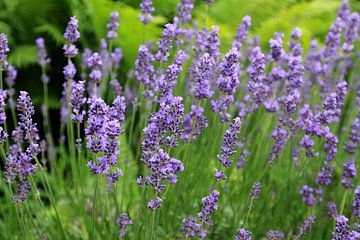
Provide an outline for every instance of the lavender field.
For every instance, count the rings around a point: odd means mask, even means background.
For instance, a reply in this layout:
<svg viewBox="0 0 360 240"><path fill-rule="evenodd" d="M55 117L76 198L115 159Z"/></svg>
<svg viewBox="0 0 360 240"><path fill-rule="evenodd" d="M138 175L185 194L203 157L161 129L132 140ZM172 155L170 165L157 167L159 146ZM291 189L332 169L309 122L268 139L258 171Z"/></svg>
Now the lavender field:
<svg viewBox="0 0 360 240"><path fill-rule="evenodd" d="M16 1L5 0L0 7L0 23L0 80L0 239L219 239L251 240L314 239L353 240L360 239L360 183L358 175L360 160L360 50L359 39L360 15L356 10L360 5L350 0L338 1L265 1L263 10L260 1L241 1L242 11L234 29L229 31L233 21L230 16L238 15L227 2L237 4L232 0L174 0L174 10L168 10L163 0L122 1L88 0L68 0L72 17L54 15L39 26L26 38L19 33L27 30L7 18L7 13L17 9ZM260 25L269 6L283 6L280 18L267 19L265 25ZM31 44L20 46L21 39L31 39ZM55 27L55 19L60 19L60 27ZM304 17L292 19L291 14ZM46 0L31 0L35 4Z"/></svg>

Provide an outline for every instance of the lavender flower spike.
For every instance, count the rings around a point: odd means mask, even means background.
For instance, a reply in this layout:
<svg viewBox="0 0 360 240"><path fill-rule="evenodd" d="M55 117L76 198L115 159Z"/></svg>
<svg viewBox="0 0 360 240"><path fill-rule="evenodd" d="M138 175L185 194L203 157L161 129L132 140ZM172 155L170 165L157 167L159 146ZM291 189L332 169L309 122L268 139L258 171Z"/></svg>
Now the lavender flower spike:
<svg viewBox="0 0 360 240"><path fill-rule="evenodd" d="M350 233L349 229L348 220L346 217L341 215L337 217L336 222L335 230L332 234L332 240L341 240L350 239Z"/></svg>
<svg viewBox="0 0 360 240"><path fill-rule="evenodd" d="M8 41L7 36L3 33L1 33L0 36L0 63L2 66L6 66L7 64L7 60L6 62L7 56L7 54L10 50L8 46ZM1 72L4 69L0 69Z"/></svg>
<svg viewBox="0 0 360 240"><path fill-rule="evenodd" d="M153 19L153 16L150 14L156 9L153 7L153 3L152 0L144 0L140 3L140 7L142 14L139 14L138 17L143 24L146 25L150 23Z"/></svg>
<svg viewBox="0 0 360 240"><path fill-rule="evenodd" d="M311 230L312 226L315 222L316 217L315 216L311 216L307 218L306 218L303 224L302 223L298 229L298 232L296 236L295 235L294 240L301 240L304 235Z"/></svg>
<svg viewBox="0 0 360 240"><path fill-rule="evenodd" d="M126 230L128 226L133 224L132 220L129 218L127 213L122 213L116 221L120 228L119 234L120 238L124 238L126 234Z"/></svg>
<svg viewBox="0 0 360 240"><path fill-rule="evenodd" d="M236 236L234 240L252 240L252 233L243 228L242 227L239 231L238 235Z"/></svg>
<svg viewBox="0 0 360 240"><path fill-rule="evenodd" d="M99 83L101 79L102 75L101 70L102 63L103 65L100 55L96 52L92 54L92 55L89 59L88 57L87 66L92 69L91 74L90 72L89 76L94 82L95 83Z"/></svg>
<svg viewBox="0 0 360 240"><path fill-rule="evenodd" d="M154 65L153 67L152 63L154 60L154 58L150 51L145 45L141 45L139 48L138 52L138 56L135 62L135 73L134 73L137 80L142 83L146 86L151 86L154 72Z"/></svg>
<svg viewBox="0 0 360 240"><path fill-rule="evenodd" d="M157 53L155 55L155 59L160 62L164 63L168 61L169 55L170 57L169 50L170 50L172 46L172 42L171 39L174 38L175 34L175 26L176 25L168 23L170 24L166 24L164 29L162 33L162 35L160 39L157 43L158 49Z"/></svg>
<svg viewBox="0 0 360 240"><path fill-rule="evenodd" d="M343 184L345 188L352 188L353 186L352 179L356 176L357 170L356 172L355 161L352 159L349 160L343 164L343 175L342 184Z"/></svg>
<svg viewBox="0 0 360 240"><path fill-rule="evenodd" d="M245 16L244 18L243 16L242 22L239 26L236 33L235 40L233 44L233 47L237 47L240 51L242 45L248 37L248 32L250 28L251 24L251 17L249 16Z"/></svg>
<svg viewBox="0 0 360 240"><path fill-rule="evenodd" d="M85 87L84 86L85 82L84 81L80 81L80 82L74 84L73 88L72 88L70 97L71 103L71 105L73 112L71 115L71 119L76 123L80 123L83 122L85 111L80 109L82 108L82 106L86 103L86 99L84 96Z"/></svg>
<svg viewBox="0 0 360 240"><path fill-rule="evenodd" d="M45 40L43 38L39 37L40 38L37 38L35 42L36 42L37 52L37 63L42 67L43 67L48 64L49 64L51 60L50 59L47 54L45 47Z"/></svg>
<svg viewBox="0 0 360 240"><path fill-rule="evenodd" d="M64 38L71 43L73 43L77 41L80 37L80 33L78 30L78 21L74 15L73 17L71 17L69 22L67 26L64 34Z"/></svg>
<svg viewBox="0 0 360 240"><path fill-rule="evenodd" d="M192 17L191 12L194 6L194 0L180 0L180 1L177 8L178 10L178 17L181 23L186 23L190 22L191 18Z"/></svg>
<svg viewBox="0 0 360 240"><path fill-rule="evenodd" d="M110 13L110 21L107 25L108 32L107 34L107 38L110 40L112 40L116 38L117 36L117 31L119 27L119 13L115 11Z"/></svg>
<svg viewBox="0 0 360 240"><path fill-rule="evenodd" d="M221 148L221 154L216 156L217 157L223 166L228 167L230 166L232 162L229 158L234 154L237 152L233 149L238 145L238 134L240 133L241 121L239 117L238 117L234 119L234 123L230 124L229 128L225 132L223 140L223 144Z"/></svg>
<svg viewBox="0 0 360 240"><path fill-rule="evenodd" d="M352 214L355 218L360 219L360 186L358 186L355 191L354 194L354 200L352 205L353 209L352 210Z"/></svg>

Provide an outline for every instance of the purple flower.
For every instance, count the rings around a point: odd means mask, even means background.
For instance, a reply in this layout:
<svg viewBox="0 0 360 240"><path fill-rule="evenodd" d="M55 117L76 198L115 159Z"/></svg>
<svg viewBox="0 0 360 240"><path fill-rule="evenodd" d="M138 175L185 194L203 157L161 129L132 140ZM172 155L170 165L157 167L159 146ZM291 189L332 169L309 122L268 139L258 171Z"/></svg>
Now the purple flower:
<svg viewBox="0 0 360 240"><path fill-rule="evenodd" d="M5 81L9 88L9 89L13 88L15 84L15 80L17 76L17 69L12 65L8 65L6 71L6 76ZM9 94L10 96L10 91Z"/></svg>
<svg viewBox="0 0 360 240"><path fill-rule="evenodd" d="M311 157L315 155L314 154L313 151L314 153L313 147L315 143L313 139L308 135L307 134L299 141L301 142L299 142L302 147L306 150L306 155L307 157Z"/></svg>
<svg viewBox="0 0 360 240"><path fill-rule="evenodd" d="M243 16L242 22L238 27L235 38L235 40L233 43L233 47L237 47L239 50L240 52L241 46L244 43L248 37L248 32L251 26L251 17L249 16L245 16L244 18Z"/></svg>
<svg viewBox="0 0 360 240"><path fill-rule="evenodd" d="M175 25L173 24L167 23L169 24L166 24L161 37L157 43L158 49L157 53L155 55L155 59L160 62L165 63L167 62L170 55L169 51L172 47L172 43L171 39L174 38L175 34Z"/></svg>
<svg viewBox="0 0 360 240"><path fill-rule="evenodd" d="M274 145L272 147L270 155L268 161L269 164L273 164L275 158L277 158L282 150L283 149L288 137L289 132L281 126L276 126L272 134L272 137L275 141Z"/></svg>
<svg viewBox="0 0 360 240"><path fill-rule="evenodd" d="M270 39L269 44L270 42L270 47L271 55L274 61L279 61L282 57L284 53L283 47L282 49L284 35L280 33L275 33L274 39Z"/></svg>
<svg viewBox="0 0 360 240"><path fill-rule="evenodd" d="M309 206L310 206L314 205L316 200L314 194L314 189L306 185L304 185L300 192L300 193L303 197L303 202L307 204Z"/></svg>
<svg viewBox="0 0 360 240"><path fill-rule="evenodd" d="M70 80L74 79L75 76L77 71L76 70L75 66L72 62L71 60L64 68L63 72L65 79Z"/></svg>
<svg viewBox="0 0 360 240"><path fill-rule="evenodd" d="M213 25L212 27L212 31L208 34L208 38L206 39L205 44L206 51L212 58L216 59L216 57L220 54L219 51L220 42L219 37L219 26Z"/></svg>
<svg viewBox="0 0 360 240"><path fill-rule="evenodd" d="M350 154L354 154L357 146L360 141L360 118L358 115L353 121L351 125L351 130L348 137L349 139L349 140L345 142L344 150L348 153Z"/></svg>
<svg viewBox="0 0 360 240"><path fill-rule="evenodd" d="M301 36L302 32L301 32L300 28L296 27L292 32L291 34L291 38L294 40L299 40Z"/></svg>
<svg viewBox="0 0 360 240"><path fill-rule="evenodd" d="M265 100L263 104L265 109L267 110L265 111L272 112L277 112L281 109L280 108L279 102L275 99L268 98L270 99Z"/></svg>
<svg viewBox="0 0 360 240"><path fill-rule="evenodd" d="M235 238L235 240L252 240L252 233L243 228L242 227L239 231L238 235Z"/></svg>
<svg viewBox="0 0 360 240"><path fill-rule="evenodd" d="M327 216L330 218L336 219L338 215L336 203L334 202L328 202L327 205Z"/></svg>
<svg viewBox="0 0 360 240"><path fill-rule="evenodd" d="M238 145L238 134L240 133L241 121L239 117L238 117L234 119L234 123L231 123L229 127L224 134L222 147L221 148L221 154L217 156L218 160L220 161L223 166L228 167L230 166L232 162L229 158L236 153L235 147Z"/></svg>
<svg viewBox="0 0 360 240"><path fill-rule="evenodd" d="M354 200L352 205L353 209L352 210L352 214L355 218L360 219L360 186L358 186L355 191L354 194Z"/></svg>
<svg viewBox="0 0 360 240"><path fill-rule="evenodd" d="M322 136L325 138L324 149L326 153L326 161L330 161L333 160L337 152L337 149L338 139L335 135L331 133L328 127L324 127L323 130Z"/></svg>
<svg viewBox="0 0 360 240"><path fill-rule="evenodd" d="M63 47L64 53L65 56L69 58L73 58L78 54L78 50L76 46L74 44L70 44L70 45L65 44Z"/></svg>
<svg viewBox="0 0 360 240"><path fill-rule="evenodd" d="M191 18L192 17L191 12L194 6L194 0L180 0L180 1L177 8L178 9L178 13L177 16L181 24L182 23L186 23L190 22Z"/></svg>
<svg viewBox="0 0 360 240"><path fill-rule="evenodd" d="M354 47L354 42L357 38L358 40L358 33L360 25L360 18L359 14L355 12L356 13L352 13L347 20L345 32L344 37L344 42L342 47L344 52L348 54L349 54L353 51Z"/></svg>
<svg viewBox="0 0 360 240"><path fill-rule="evenodd" d="M289 69L287 75L287 82L286 89L288 93L289 94L295 90L296 89L300 89L303 83L304 67L302 63L302 59L301 56L292 56L288 61L288 65Z"/></svg>
<svg viewBox="0 0 360 240"><path fill-rule="evenodd" d="M149 209L154 211L155 210L161 207L162 203L162 199L158 197L156 197L156 198L149 201L148 203L148 207Z"/></svg>
<svg viewBox="0 0 360 240"><path fill-rule="evenodd" d="M117 31L119 27L119 13L115 11L110 13L110 20L107 26L108 31L107 36L108 39L111 40L115 39L117 36Z"/></svg>
<svg viewBox="0 0 360 240"><path fill-rule="evenodd" d="M111 53L111 56L112 62L115 72L119 69L121 60L122 60L123 56L122 49L120 48L115 48L113 53Z"/></svg>
<svg viewBox="0 0 360 240"><path fill-rule="evenodd" d="M144 152L144 158L149 158L154 150L159 149L159 145L163 144L168 147L174 147L178 145L177 138L182 133L181 126L183 123L182 121L184 113L184 106L182 103L182 97L168 97L163 99L160 103L160 108L158 112L152 114L149 120L149 124L144 130L145 138L142 144L142 149Z"/></svg>
<svg viewBox="0 0 360 240"><path fill-rule="evenodd" d="M28 182L28 177L35 173L36 165L34 162L34 157L42 151L38 143L39 141L38 130L32 120L32 117L35 111L30 98L26 92L21 91L18 100L17 108L19 112L19 125L13 132L13 139L15 143L10 146L5 165L5 181L9 183L17 183L17 187L16 194L13 199L16 204L20 204L25 201L30 190L30 185ZM27 147L24 153L21 148L24 138L27 142L26 143Z"/></svg>
<svg viewBox="0 0 360 240"><path fill-rule="evenodd" d="M71 115L71 119L76 123L80 123L83 122L85 111L80 109L82 108L82 106L86 103L86 99L84 96L85 89L84 85L85 83L84 81L80 81L80 82L74 84L73 88L71 90L70 101L73 112Z"/></svg>
<svg viewBox="0 0 360 240"><path fill-rule="evenodd" d="M269 240L284 240L284 233L279 231L271 230L267 232L266 239Z"/></svg>
<svg viewBox="0 0 360 240"><path fill-rule="evenodd" d="M193 61L195 62L195 66L196 65L201 56L205 53L206 47L206 41L208 37L208 34L207 29L203 29L195 32L195 40L194 44L192 48L194 52L194 56Z"/></svg>
<svg viewBox="0 0 360 240"><path fill-rule="evenodd" d="M208 126L208 123L206 118L203 114L204 110L200 106L192 105L191 107L191 111L190 113L185 115L184 118L184 131L181 137L185 142L191 141L195 140L198 135L202 132L202 130Z"/></svg>
<svg viewBox="0 0 360 240"><path fill-rule="evenodd" d="M113 79L115 80L111 80L109 83L110 87L115 95L116 96L120 96L122 93L123 89L121 85L120 84L117 79Z"/></svg>
<svg viewBox="0 0 360 240"><path fill-rule="evenodd" d="M341 5L340 9L337 12L338 16L345 22L347 20L350 13L350 6L348 0L344 0Z"/></svg>
<svg viewBox="0 0 360 240"><path fill-rule="evenodd" d="M183 172L184 168L183 164L178 160L174 158L170 158L170 157L164 150L160 149L158 153L154 153L148 160L147 158L145 163L152 171L150 176L146 178L147 180L144 185L149 185L153 186L155 191L161 192L165 189L165 185L163 183L164 180L168 180L171 184L175 184L177 181L177 174Z"/></svg>
<svg viewBox="0 0 360 240"><path fill-rule="evenodd" d="M145 45L141 45L139 48L138 52L138 56L135 62L135 73L134 73L137 80L142 83L146 86L149 86L154 87L153 77L154 73L154 67L152 64L154 60L154 58L150 51Z"/></svg>
<svg viewBox="0 0 360 240"><path fill-rule="evenodd" d="M244 149L239 158L236 165L238 169L239 168L244 168L246 164L246 159L250 154L250 152L246 149Z"/></svg>
<svg viewBox="0 0 360 240"><path fill-rule="evenodd" d="M315 181L318 184L323 186L327 186L331 183L331 179L333 171L333 166L329 165L326 163L324 167L322 167L321 172L319 172Z"/></svg>
<svg viewBox="0 0 360 240"><path fill-rule="evenodd" d="M349 233L350 234L349 230L348 219L344 216L341 215L336 218L336 221L335 230L332 234L332 240L339 240L350 239Z"/></svg>
<svg viewBox="0 0 360 240"><path fill-rule="evenodd" d="M108 107L104 101L100 98L96 97L91 97L93 98L88 99L89 108L88 113L88 118L87 122L88 124L85 130L87 141L87 148L94 153L97 153L105 150L106 139L105 138L105 131L104 127L106 122L106 115L108 111Z"/></svg>
<svg viewBox="0 0 360 240"><path fill-rule="evenodd" d="M251 190L250 195L250 196L252 200L256 200L261 192L262 188L262 185L259 183L254 183Z"/></svg>
<svg viewBox="0 0 360 240"><path fill-rule="evenodd" d="M4 125L6 121L6 115L5 108L6 104L7 92L6 90L0 90L0 125ZM0 145L2 145L6 140L8 136L7 131L6 133L5 128L1 127L0 128Z"/></svg>
<svg viewBox="0 0 360 240"><path fill-rule="evenodd" d="M203 198L202 201L202 209L198 214L198 216L201 222L205 223L209 223L209 215L213 213L218 207L217 203L219 199L220 193L217 191L215 190L214 189L210 195Z"/></svg>
<svg viewBox="0 0 360 240"><path fill-rule="evenodd" d="M133 224L132 220L129 217L127 213L122 213L116 221L120 228L119 234L121 238L124 238L126 234L126 230L128 226Z"/></svg>
<svg viewBox="0 0 360 240"><path fill-rule="evenodd" d="M187 218L182 220L183 227L182 228L182 233L188 238L192 238L196 236L197 236L200 238L201 238L205 237L206 233L206 231L204 230L202 230L202 225L197 223L194 217L191 216Z"/></svg>
<svg viewBox="0 0 360 240"><path fill-rule="evenodd" d="M215 169L215 171L214 176L216 181L225 180L227 179L227 177L224 173L223 171Z"/></svg>
<svg viewBox="0 0 360 240"><path fill-rule="evenodd" d="M302 239L303 236L310 231L315 222L316 217L312 215L312 216L307 217L304 222L299 227L297 231L297 235L293 238L296 240L298 240Z"/></svg>
<svg viewBox="0 0 360 240"><path fill-rule="evenodd" d="M78 30L78 21L74 15L73 17L71 17L69 22L67 26L64 34L64 38L71 43L73 43L77 41L80 37L80 34Z"/></svg>
<svg viewBox="0 0 360 240"><path fill-rule="evenodd" d="M232 48L226 55L224 61L221 63L219 68L220 76L217 82L219 90L228 95L232 95L234 94L239 83L239 70L240 66L239 62L240 54L237 48Z"/></svg>
<svg viewBox="0 0 360 240"><path fill-rule="evenodd" d="M357 170L356 172L355 161L352 159L349 160L343 164L343 172L342 176L343 176L342 180L342 184L343 184L345 188L352 188L353 186L352 179L356 176Z"/></svg>
<svg viewBox="0 0 360 240"><path fill-rule="evenodd" d="M8 41L7 36L3 33L1 33L0 36L0 64L2 64L4 66L8 65L6 60L7 58L7 54L10 50L8 46ZM0 69L1 72L3 70L1 69Z"/></svg>
<svg viewBox="0 0 360 240"><path fill-rule="evenodd" d="M264 101L264 99L267 95L268 94L266 88L263 83L265 64L265 56L261 51L260 47L255 47L252 51L250 58L251 65L248 70L248 73L250 77L247 87L251 94L252 92L255 103L258 104Z"/></svg>
<svg viewBox="0 0 360 240"><path fill-rule="evenodd" d="M181 50L180 49L175 57L173 64L170 65L166 70L165 74L161 76L159 80L158 81L159 94L161 98L163 98L171 95L175 86L176 86L178 76L179 76L182 70L182 66L187 56L187 54L183 51Z"/></svg>
<svg viewBox="0 0 360 240"><path fill-rule="evenodd" d="M103 63L101 58L99 54L96 52L92 54L90 58L88 58L87 62L87 66L92 70L89 75L89 76L93 81L95 83L99 83L101 79L102 75L101 71L101 67Z"/></svg>
<svg viewBox="0 0 360 240"><path fill-rule="evenodd" d="M35 42L36 42L37 52L37 63L42 67L43 67L50 63L51 60L50 59L48 56L47 52L45 48L45 42L43 38L39 37L40 38L37 38Z"/></svg>
<svg viewBox="0 0 360 240"><path fill-rule="evenodd" d="M20 91L20 94L18 100L17 109L19 113L19 125L23 130L25 133L25 139L29 139L28 140L33 143L36 143L39 139L38 131L35 123L33 123L32 118L35 112L34 107L29 96L27 92L23 91Z"/></svg>
<svg viewBox="0 0 360 240"><path fill-rule="evenodd" d="M14 203L17 204L17 205L25 202L27 198L27 196L30 191L31 186L29 182L25 181L20 181L22 182L19 182L16 192L16 194L13 198Z"/></svg>
<svg viewBox="0 0 360 240"><path fill-rule="evenodd" d="M92 54L92 53L91 49L87 48L85 48L82 54L81 59L81 70L82 70L81 74L81 78L82 80L86 80L86 70L88 58L90 58Z"/></svg>
<svg viewBox="0 0 360 240"><path fill-rule="evenodd" d="M212 59L208 53L204 53L204 54L200 59L193 70L194 78L194 85L192 89L196 98L199 99L204 99L209 98L213 95L213 91L211 89L211 84L210 84L212 79L215 67L215 64L213 58Z"/></svg>
<svg viewBox="0 0 360 240"><path fill-rule="evenodd" d="M138 17L143 24L146 25L150 23L153 19L153 16L150 14L156 9L153 7L153 3L152 0L144 0L140 3L140 7L142 14L139 14Z"/></svg>
<svg viewBox="0 0 360 240"><path fill-rule="evenodd" d="M329 58L329 59L336 55L337 52L340 46L341 38L341 32L344 26L344 23L342 19L338 17L334 23L332 25L326 37L325 42L325 48L323 53L325 57Z"/></svg>

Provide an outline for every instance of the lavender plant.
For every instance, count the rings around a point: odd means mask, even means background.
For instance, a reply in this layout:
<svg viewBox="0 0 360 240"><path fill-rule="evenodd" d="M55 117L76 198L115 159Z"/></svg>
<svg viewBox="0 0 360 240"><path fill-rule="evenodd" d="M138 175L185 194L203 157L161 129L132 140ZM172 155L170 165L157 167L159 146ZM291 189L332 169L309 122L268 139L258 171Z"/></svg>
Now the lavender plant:
<svg viewBox="0 0 360 240"><path fill-rule="evenodd" d="M97 50L81 45L79 21L74 15L65 26L63 52L67 62L62 71L65 80L60 101L60 126L53 125L50 117L51 107L48 90L56 79L50 81L49 72L52 63L46 49L44 38L36 38L37 62L40 67L44 103L41 107L44 131L39 130L34 117L37 111L28 93L15 86L15 79L21 71L8 63L9 43L5 34L0 34L0 153L4 170L1 175L0 196L9 207L1 215L7 217L16 216L16 221L9 223L0 220L0 229L7 224L18 230L14 236L18 239L231 239L242 240L265 239L360 239L360 183L357 176L360 134L360 86L358 74L358 47L360 20L359 14L351 11L348 0L342 3L335 19L324 39L312 39L307 52L305 33L296 25L291 34L276 32L264 47L251 30L252 18L244 15L231 44L223 44L220 26L214 25L208 28L206 21L208 9L214 1L207 0L202 3L205 8L204 24L192 23L194 4L193 0L181 0L177 6L177 13L172 22L164 25L162 33L155 45L147 42L146 27L154 24L155 1L145 0L140 3L139 19L143 28L142 44L138 48L132 74L126 80L122 71L123 59L127 60L128 49L120 49L122 38L119 33L121 12L112 11ZM59 142L53 137L60 134ZM3 75L7 87L3 86Z"/></svg>

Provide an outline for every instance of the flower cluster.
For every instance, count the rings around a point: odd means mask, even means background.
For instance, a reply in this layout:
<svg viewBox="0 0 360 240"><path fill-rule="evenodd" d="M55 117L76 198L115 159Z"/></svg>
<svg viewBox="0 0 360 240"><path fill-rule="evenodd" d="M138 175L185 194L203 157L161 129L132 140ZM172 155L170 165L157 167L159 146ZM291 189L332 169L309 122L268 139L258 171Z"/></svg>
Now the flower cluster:
<svg viewBox="0 0 360 240"><path fill-rule="evenodd" d="M184 142L192 141L196 139L196 138L202 131L202 130L208 126L208 123L206 118L203 114L204 111L202 107L194 105L193 106L192 104L190 113L185 115L183 124L184 126L184 130L181 137L182 138Z"/></svg>
<svg viewBox="0 0 360 240"><path fill-rule="evenodd" d="M124 238L126 234L126 230L128 227L128 226L133 224L132 220L129 218L127 213L122 213L116 221L120 228L119 234L120 238Z"/></svg>
<svg viewBox="0 0 360 240"><path fill-rule="evenodd" d="M115 11L110 13L110 20L107 26L108 31L107 36L108 39L111 40L115 39L117 36L117 31L119 27L119 13Z"/></svg>
<svg viewBox="0 0 360 240"><path fill-rule="evenodd" d="M139 14L138 17L143 24L146 25L150 23L153 19L153 16L150 14L156 9L153 7L153 3L152 0L144 0L140 3L140 7L142 14Z"/></svg>
<svg viewBox="0 0 360 240"><path fill-rule="evenodd" d="M236 153L235 147L238 145L238 134L240 133L241 121L239 117L238 117L236 118L235 118L233 123L231 123L229 127L224 134L223 140L223 144L221 148L221 154L216 156L218 159L224 167L228 167L230 166L232 162L229 158Z"/></svg>

